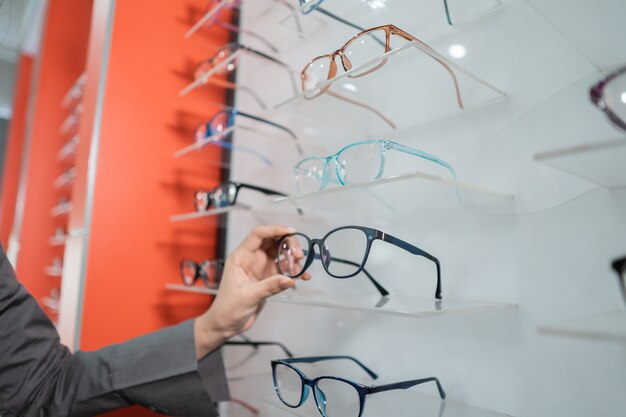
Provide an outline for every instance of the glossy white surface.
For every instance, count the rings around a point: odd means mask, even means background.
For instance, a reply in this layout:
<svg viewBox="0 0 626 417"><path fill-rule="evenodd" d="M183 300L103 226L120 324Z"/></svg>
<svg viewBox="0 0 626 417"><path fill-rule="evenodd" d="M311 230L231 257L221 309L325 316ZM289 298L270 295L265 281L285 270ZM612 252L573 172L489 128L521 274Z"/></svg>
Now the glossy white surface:
<svg viewBox="0 0 626 417"><path fill-rule="evenodd" d="M437 156L455 167L459 182L514 197L512 201L470 190L462 196L471 200L460 204L447 185L417 177L352 191L327 191L297 200L308 215L310 210L326 220L306 223L296 218L256 219L236 214L229 216L228 248L232 250L260 220L284 222L317 239L335 227L352 224L378 228L435 255L442 263L443 302L487 300L501 306L519 305L519 310L506 308L474 314L441 314L430 318L378 313L371 305L378 293L363 276L342 280L328 277L317 260L311 265L312 281L297 286L311 295L283 294L277 300L292 298L292 302L269 303L249 337L282 341L297 355L351 354L384 374L386 383L424 375L437 375L449 394L449 403L461 403L507 415L587 417L593 415L622 417L626 408L626 358L623 345L598 338L596 343L581 343L570 337L549 337L536 331L539 327L623 309L623 304L609 260L626 253L626 187L610 184L574 168L621 169L624 165L614 147L609 154L600 152L604 141L625 138L589 100L589 88L606 74L606 69L626 62L626 51L622 46L626 7L625 0L503 0L503 6L463 25L448 27L440 0L416 1L387 0L384 8L374 9L362 0L325 0L324 7L367 28L391 23L411 33L460 66L508 94L508 99L466 111L454 110L454 98L444 72L407 48L376 73L352 80L348 87L333 86L384 111L404 110L405 123L394 131L360 108L324 97L266 112L326 150L306 155L329 156L350 143L367 139L390 139ZM357 32L316 12L300 17L303 35L295 33L295 21L283 7L274 7L270 1L243 1L242 25L263 33L280 48L279 58L288 64L294 77L314 57L337 50ZM399 300L430 300L434 292L433 264L390 245L375 241L365 267ZM256 141L258 149L283 163L268 170L235 154L232 163L232 179L295 192L293 167L302 158L283 144ZM294 96L282 72L243 56L237 82L254 87L271 106ZM415 171L446 179L447 173L409 157L388 154L384 177L404 176ZM495 3L480 0L453 2L475 16L488 11ZM589 145L596 151L538 160L535 155ZM262 114L263 110L244 92L237 93L237 107ZM379 415L402 415L419 409L393 404ZM256 132L237 132L234 143L255 144ZM270 415L291 415L284 407L271 410ZM262 353L264 362L277 357L275 351ZM254 39L243 36L241 41L262 48ZM241 354L228 351L226 360L237 360ZM416 305L408 303L396 310L405 312Z"/></svg>

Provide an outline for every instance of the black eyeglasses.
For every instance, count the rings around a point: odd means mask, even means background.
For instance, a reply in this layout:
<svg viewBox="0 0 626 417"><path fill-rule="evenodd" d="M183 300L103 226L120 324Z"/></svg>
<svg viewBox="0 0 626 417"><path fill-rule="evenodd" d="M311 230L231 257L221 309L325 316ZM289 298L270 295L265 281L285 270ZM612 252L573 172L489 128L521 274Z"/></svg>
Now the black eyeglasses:
<svg viewBox="0 0 626 417"><path fill-rule="evenodd" d="M196 191L194 201L196 211L200 212L208 210L210 207L221 208L231 206L236 204L239 192L242 188L257 191L267 195L286 196L286 194L273 190L245 183L227 182L216 187L209 191L201 190Z"/></svg>
<svg viewBox="0 0 626 417"><path fill-rule="evenodd" d="M182 259L180 265L180 273L183 283L188 286L193 286L200 278L205 286L210 289L218 289L220 284L224 266L224 260L205 260L199 263L189 259Z"/></svg>
<svg viewBox="0 0 626 417"><path fill-rule="evenodd" d="M363 271L384 296L390 294L372 278L364 269L373 241L379 239L399 247L415 255L422 256L434 262L437 269L437 285L435 295L436 299L441 299L441 270L439 260L423 250L404 241L379 230L360 226L343 226L330 231L322 239L312 239L302 233L295 233L284 236L279 240L276 263L281 274L294 278L303 274L310 266L314 259L320 259L325 271L334 278L350 278ZM320 254L316 256L315 249L317 244ZM304 264L299 263L304 257ZM357 253L358 259L353 255Z"/></svg>
<svg viewBox="0 0 626 417"><path fill-rule="evenodd" d="M620 287L625 301L626 301L626 257L622 257L624 258L617 259L612 262L612 267L618 275Z"/></svg>
<svg viewBox="0 0 626 417"><path fill-rule="evenodd" d="M377 386L367 386L343 378L332 376L323 376L312 379L307 377L303 372L292 364L297 363L312 363L333 360L349 360L361 367L372 379L377 379L378 375L355 358L350 356L322 356L320 357L306 357L271 361L275 392L281 401L290 408L298 408L305 402L312 389L318 410L323 417L361 417L363 413L367 395L387 391L410 388L414 386L429 382L435 382L441 398L446 399L446 394L437 377L431 377Z"/></svg>
<svg viewBox="0 0 626 417"><path fill-rule="evenodd" d="M256 350L261 346L276 346L280 348L289 358L293 358L293 354L283 344L279 342L267 341L254 341L241 334L238 336L244 340L240 341L234 341L230 340L224 343L224 345L233 346L248 346L252 347Z"/></svg>
<svg viewBox="0 0 626 417"><path fill-rule="evenodd" d="M591 100L598 108L604 112L612 123L620 129L626 131L626 65L606 77L593 86L590 91Z"/></svg>

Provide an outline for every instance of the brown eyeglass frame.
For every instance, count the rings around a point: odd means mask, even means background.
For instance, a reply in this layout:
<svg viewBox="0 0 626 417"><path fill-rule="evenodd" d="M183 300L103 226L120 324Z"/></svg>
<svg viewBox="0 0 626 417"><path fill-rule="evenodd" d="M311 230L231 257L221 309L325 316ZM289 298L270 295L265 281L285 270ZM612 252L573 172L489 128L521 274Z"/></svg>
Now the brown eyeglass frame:
<svg viewBox="0 0 626 417"><path fill-rule="evenodd" d="M335 57L339 56L345 71L352 69L352 64L346 56L344 52L356 39L371 32L384 30L386 35L385 44L385 54L391 51L390 41L392 35L397 35L409 41L416 41L422 48L420 49L441 64L451 76L454 86L458 105L460 109L464 109L457 78L452 70L439 56L435 50L425 43L407 32L391 24L389 24L364 30L351 38L339 49L329 54L319 56L310 61L301 72L302 91L306 93L308 91L305 87L306 70L312 63L322 58L328 58L330 61L329 72L327 80L330 80L336 76L337 72L337 65L335 61ZM380 69L386 64L388 58L384 58L377 66L361 74L355 75L347 75L351 78L357 78L362 77ZM331 85L321 88L317 94L311 96L303 95L307 99L313 99L328 91Z"/></svg>

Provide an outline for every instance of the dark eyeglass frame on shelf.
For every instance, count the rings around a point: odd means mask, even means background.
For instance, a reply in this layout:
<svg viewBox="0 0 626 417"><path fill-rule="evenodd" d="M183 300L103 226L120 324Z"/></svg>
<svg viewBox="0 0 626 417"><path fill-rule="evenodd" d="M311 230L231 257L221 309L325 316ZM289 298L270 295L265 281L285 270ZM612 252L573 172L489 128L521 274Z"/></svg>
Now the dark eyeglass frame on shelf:
<svg viewBox="0 0 626 417"><path fill-rule="evenodd" d="M228 181L223 183L209 191L201 190L196 191L194 200L196 211L201 212L208 210L211 206L218 208L232 206L236 204L239 192L242 188L257 191L267 195L273 195L283 197L287 196L284 193L266 188L250 184L237 182ZM218 196L225 195L227 199L224 201L228 204L216 204L216 195ZM204 204L202 206L198 205L200 201Z"/></svg>
<svg viewBox="0 0 626 417"><path fill-rule="evenodd" d="M292 364L297 363L314 363L322 361L337 360L348 360L354 362L368 374L372 379L377 379L378 375L357 359L350 356L320 356L318 357L306 357L277 360L271 361L274 388L278 396L282 403L291 408L297 408L304 404L311 390L313 390L315 402L319 412L323 417L327 417L325 410L325 402L326 398L324 394L318 386L318 382L328 379L345 383L352 386L357 391L360 401L359 415L346 417L361 417L363 413L367 395L382 392L401 389L407 389L417 385L429 382L435 382L441 399L446 399L446 394L440 382L437 377L431 377L405 381L377 386L373 385L369 386L357 383L353 381L339 377L333 376L322 376L311 379L307 377L304 373ZM277 378L277 367L281 365L285 366L293 370L300 376L302 389L301 387L300 401L296 404L290 404L281 396L279 385Z"/></svg>
<svg viewBox="0 0 626 417"><path fill-rule="evenodd" d="M626 302L626 257L622 257L615 260L611 263L613 270L618 274L618 280L624 301Z"/></svg>
<svg viewBox="0 0 626 417"><path fill-rule="evenodd" d="M205 260L199 263L197 263L190 259L182 259L179 268L181 278L185 286L193 286L200 279L202 280L206 288L213 289L218 289L221 281L221 278L225 261L220 259L212 260ZM185 270L186 266L190 266L193 264L195 271L194 277L189 280ZM208 267L214 268L214 279L212 280L206 272ZM211 281L215 281L213 286Z"/></svg>
<svg viewBox="0 0 626 417"><path fill-rule="evenodd" d="M296 134L290 129L285 126L267 119L248 113L239 110L235 108L228 108L220 111L216 113L205 123L200 124L196 129L195 133L197 141L202 135L205 140L211 138L209 137L223 133L214 130L211 126L216 119L225 113L227 117L228 128L234 126L235 116L240 116L272 126L286 133L295 141L295 145L300 155L302 155L303 151ZM204 127L205 131L204 135L199 132L202 127ZM220 145L221 141L215 141L214 143Z"/></svg>
<svg viewBox="0 0 626 417"><path fill-rule="evenodd" d="M341 21L342 19L335 15L319 7L325 0L318 0L311 5L307 9L306 0L299 0L300 7L302 14L306 15L306 14L310 13L315 10L323 13L337 20ZM453 25L450 15L447 0L443 0L446 17L446 19L449 25ZM355 27L353 24L347 23L351 26Z"/></svg>
<svg viewBox="0 0 626 417"><path fill-rule="evenodd" d="M441 267L438 259L425 251L411 244L377 229L366 227L352 225L339 227L329 231L322 239L312 239L305 234L300 232L289 234L282 237L278 240L276 262L279 272L284 275L292 278L296 278L302 275L311 265L314 259L320 259L325 272L332 277L342 279L353 277L364 271L370 280L385 297L390 293L377 283L369 273L365 272L365 267L372 245L375 240L382 240L393 245L405 250L414 255L425 257L435 263L437 271L437 284L435 294L435 299L442 299L441 278ZM331 255L328 259L329 251L324 242L334 233L347 229L358 230L365 234L367 241L364 255L360 264L350 261L338 259ZM281 250L288 247L288 239L295 236L302 236L308 243L308 248L302 248L305 256L304 264L301 271L297 273L291 273L291 271L283 271L281 264ZM344 275L340 275L334 274L329 271L328 266L331 260L356 266L358 265L357 270L352 273ZM315 246L317 246L320 252L319 256L315 251Z"/></svg>
<svg viewBox="0 0 626 417"><path fill-rule="evenodd" d="M250 339L242 334L238 335L244 340L240 341L234 341L230 340L224 343L224 345L231 346L248 346L252 347L256 350L261 346L276 346L280 348L289 358L293 358L292 352L283 344L279 342L267 341L255 341Z"/></svg>
<svg viewBox="0 0 626 417"><path fill-rule="evenodd" d="M626 66L623 66L610 74L595 84L590 90L590 96L591 100L600 110L604 112L612 123L618 128L626 132L626 121L621 118L609 107L604 99L604 93L608 84L616 78L625 74L626 74Z"/></svg>

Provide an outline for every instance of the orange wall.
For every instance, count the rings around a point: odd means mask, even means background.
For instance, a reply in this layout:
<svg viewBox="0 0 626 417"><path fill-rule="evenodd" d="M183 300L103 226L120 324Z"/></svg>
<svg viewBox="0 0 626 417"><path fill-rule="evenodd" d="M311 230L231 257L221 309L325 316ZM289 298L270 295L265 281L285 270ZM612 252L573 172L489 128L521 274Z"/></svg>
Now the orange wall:
<svg viewBox="0 0 626 417"><path fill-rule="evenodd" d="M8 246L8 241L13 225L20 170L23 154L23 147L26 130L26 122L34 59L22 54L18 60L15 94L13 104L13 114L10 120L5 157L5 162L0 193L0 241L6 250Z"/></svg>
<svg viewBox="0 0 626 417"><path fill-rule="evenodd" d="M44 268L51 263L54 256L62 256L63 247L50 247L48 240L57 226L63 226L68 219L52 219L49 213L62 194L54 190L52 183L62 172L63 166L56 161L56 154L67 138L59 134L59 128L67 116L67 110L61 109L61 102L68 89L84 70L91 13L91 1L77 0L49 0L47 15L38 65L41 69L36 76L36 92L34 96L34 110L27 169L26 198L24 217L20 239L20 250L17 261L17 274L21 281L37 299L49 294L51 288L60 286L59 278L52 278L44 275Z"/></svg>

